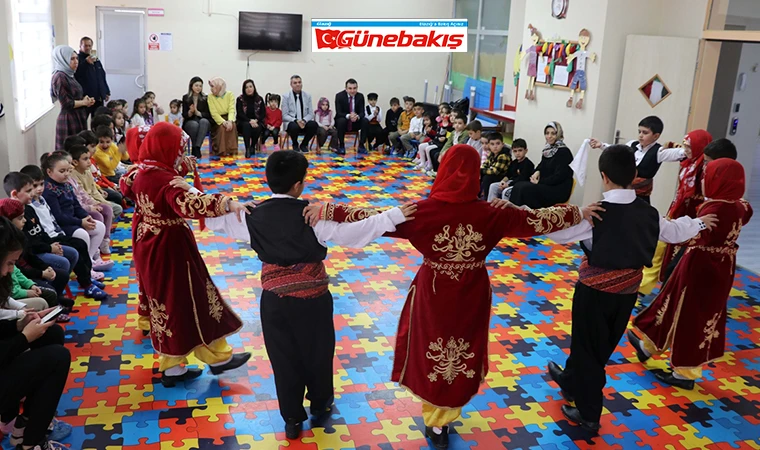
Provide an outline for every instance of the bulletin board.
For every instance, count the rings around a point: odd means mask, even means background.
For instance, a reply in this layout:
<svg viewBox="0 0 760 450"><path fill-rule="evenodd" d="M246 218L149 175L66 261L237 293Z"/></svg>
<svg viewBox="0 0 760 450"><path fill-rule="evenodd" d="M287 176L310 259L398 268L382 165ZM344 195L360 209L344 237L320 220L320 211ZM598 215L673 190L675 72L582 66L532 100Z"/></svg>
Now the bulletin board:
<svg viewBox="0 0 760 450"><path fill-rule="evenodd" d="M545 41L539 43L538 47L541 51L546 43L547 49L547 53L538 53L537 73L535 85L560 89L568 90L571 82L576 71L576 60L571 61L571 72L567 71L568 64L566 47L571 46L578 52L580 48L578 41ZM553 60L554 65L553 70L553 75L547 75L546 72L547 65L551 68L550 64Z"/></svg>

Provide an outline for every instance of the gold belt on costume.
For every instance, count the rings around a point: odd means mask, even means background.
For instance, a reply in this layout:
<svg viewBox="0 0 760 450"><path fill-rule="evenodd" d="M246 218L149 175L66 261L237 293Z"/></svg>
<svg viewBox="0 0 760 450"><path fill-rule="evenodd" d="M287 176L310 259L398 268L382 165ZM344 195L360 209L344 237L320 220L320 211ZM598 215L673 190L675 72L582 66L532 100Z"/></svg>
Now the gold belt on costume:
<svg viewBox="0 0 760 450"><path fill-rule="evenodd" d="M736 255L738 250L737 248L721 247L697 246L687 248L687 252L693 250L691 249L696 249L715 254Z"/></svg>
<svg viewBox="0 0 760 450"><path fill-rule="evenodd" d="M186 225L186 220L182 218L168 219L161 219L149 216L150 215L141 215L141 220L146 223L150 225L167 227L166 226Z"/></svg>
<svg viewBox="0 0 760 450"><path fill-rule="evenodd" d="M436 262L425 258L422 263L437 272L448 275L452 278L458 280L459 275L465 270L472 270L484 267L485 265L485 260L466 262Z"/></svg>

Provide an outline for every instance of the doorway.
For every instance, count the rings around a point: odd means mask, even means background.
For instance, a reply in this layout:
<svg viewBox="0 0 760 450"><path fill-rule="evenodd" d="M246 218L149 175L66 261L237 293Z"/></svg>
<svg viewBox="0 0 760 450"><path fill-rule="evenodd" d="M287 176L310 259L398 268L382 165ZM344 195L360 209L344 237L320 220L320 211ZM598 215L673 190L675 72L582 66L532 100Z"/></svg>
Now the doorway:
<svg viewBox="0 0 760 450"><path fill-rule="evenodd" d="M137 8L118 8L96 7L98 31L97 46L100 58L106 72L112 99L126 99L131 108L133 100L144 95L146 83L146 10Z"/></svg>
<svg viewBox="0 0 760 450"><path fill-rule="evenodd" d="M746 191L745 198L753 205L760 205L760 43L738 42L721 42L718 66L713 93L707 128L714 138L728 138L737 146L737 161L741 163L745 170ZM760 275L760 220L753 220L743 228L738 241L740 247L737 257L738 264Z"/></svg>

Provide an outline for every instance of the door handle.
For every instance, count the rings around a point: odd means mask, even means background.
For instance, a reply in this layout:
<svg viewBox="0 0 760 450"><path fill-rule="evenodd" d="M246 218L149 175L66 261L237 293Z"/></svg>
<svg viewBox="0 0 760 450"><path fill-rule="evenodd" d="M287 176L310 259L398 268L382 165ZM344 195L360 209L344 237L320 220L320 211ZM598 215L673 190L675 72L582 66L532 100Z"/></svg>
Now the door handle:
<svg viewBox="0 0 760 450"><path fill-rule="evenodd" d="M145 86L138 83L138 79L145 76L143 74L139 74L141 75L136 76L134 82L137 88L144 89Z"/></svg>
<svg viewBox="0 0 760 450"><path fill-rule="evenodd" d="M620 131L621 130L616 130L615 135L614 142L615 144L619 144L620 140L621 140Z"/></svg>

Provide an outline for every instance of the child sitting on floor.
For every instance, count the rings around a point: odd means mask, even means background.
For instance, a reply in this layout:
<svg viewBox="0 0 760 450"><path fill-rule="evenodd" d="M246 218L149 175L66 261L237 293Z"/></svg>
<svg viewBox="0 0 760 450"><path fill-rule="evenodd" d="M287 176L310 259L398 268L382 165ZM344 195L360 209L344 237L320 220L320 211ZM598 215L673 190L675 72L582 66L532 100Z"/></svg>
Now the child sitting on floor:
<svg viewBox="0 0 760 450"><path fill-rule="evenodd" d="M78 136L84 140L89 151L91 162L91 173L96 184L103 192L106 199L112 204L116 204L121 205L123 201L123 197L115 184L103 176L97 166L94 156L98 146L99 141L93 132L89 130L81 131ZM79 141L72 141L71 145L82 143ZM71 146L67 147L64 148L71 148Z"/></svg>
<svg viewBox="0 0 760 450"><path fill-rule="evenodd" d="M132 116L130 120L130 127L135 127L146 126L148 123L146 119L147 115L147 106L146 102L143 98L139 98L134 101Z"/></svg>
<svg viewBox="0 0 760 450"><path fill-rule="evenodd" d="M183 116L181 110L181 104L182 106L181 100L175 99L170 102L170 112L167 116L167 121L181 128L182 128L183 124Z"/></svg>
<svg viewBox="0 0 760 450"><path fill-rule="evenodd" d="M467 146L468 144L477 150L481 157L481 166L485 163L489 156L489 150L481 143L482 131L482 123L478 120L474 120L468 124L466 128L468 136Z"/></svg>
<svg viewBox="0 0 760 450"><path fill-rule="evenodd" d="M101 126L94 132L98 140L98 145L93 156L100 171L103 176L113 183L118 184L119 178L127 171L120 169L119 164L123 159L127 159L127 155L121 151L113 141L113 132L109 127Z"/></svg>
<svg viewBox="0 0 760 450"><path fill-rule="evenodd" d="M86 146L77 145L72 147L67 157L73 168L67 181L73 188L76 196L83 208L96 220L103 223L105 227L105 235L100 247L101 254L111 254L110 247L110 236L112 225L114 218L114 211L109 203L101 196L98 198L92 197L79 180L89 181L87 175L91 176L89 168L90 163L89 152ZM90 188L91 192L94 185L94 179Z"/></svg>

